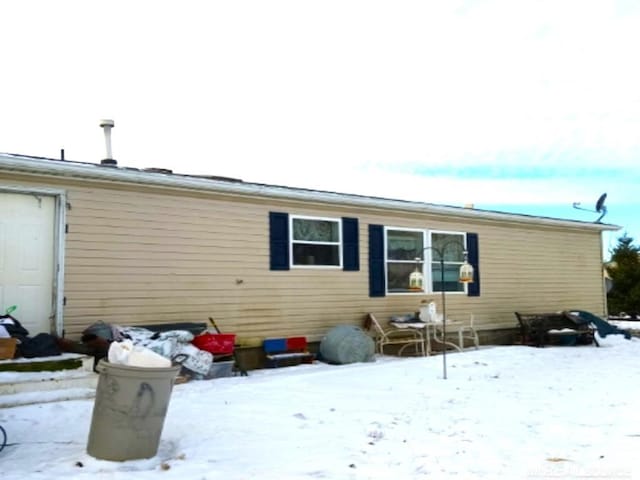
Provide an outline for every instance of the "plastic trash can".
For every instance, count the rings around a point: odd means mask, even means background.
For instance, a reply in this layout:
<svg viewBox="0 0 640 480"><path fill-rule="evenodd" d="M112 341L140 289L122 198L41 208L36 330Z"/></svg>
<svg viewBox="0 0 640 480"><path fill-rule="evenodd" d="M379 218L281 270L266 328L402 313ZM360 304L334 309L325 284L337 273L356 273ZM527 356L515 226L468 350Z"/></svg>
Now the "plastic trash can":
<svg viewBox="0 0 640 480"><path fill-rule="evenodd" d="M101 360L97 367L99 376L87 447L87 452L93 457L104 460L121 461L154 457L157 453L161 434L175 379L181 368L180 365L162 368L137 367L111 363Z"/></svg>

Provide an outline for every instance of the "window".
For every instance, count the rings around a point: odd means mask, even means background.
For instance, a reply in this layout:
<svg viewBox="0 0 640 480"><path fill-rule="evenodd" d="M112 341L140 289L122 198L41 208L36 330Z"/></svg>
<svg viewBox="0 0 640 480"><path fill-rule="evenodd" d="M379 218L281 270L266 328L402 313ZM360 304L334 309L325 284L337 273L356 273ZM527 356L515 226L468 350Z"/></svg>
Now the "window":
<svg viewBox="0 0 640 480"><path fill-rule="evenodd" d="M291 215L291 266L324 266L341 267L341 241L342 235L340 219L304 217Z"/></svg>
<svg viewBox="0 0 640 480"><path fill-rule="evenodd" d="M327 267L341 267L345 271L360 271L360 262L359 239L360 235L358 218L350 217L341 217L340 219L315 217L293 216L285 212L272 212L268 215L269 235L269 269L277 271L288 271L292 266L299 267L316 265L320 268ZM382 254L382 230L380 230L380 258ZM380 259L379 272L383 272L383 263Z"/></svg>
<svg viewBox="0 0 640 480"><path fill-rule="evenodd" d="M425 240L425 232L422 230L413 230L386 228L386 260L387 282L387 289L389 293L411 292L408 287L410 274L416 269L416 258L422 258ZM419 263L421 269L422 262Z"/></svg>
<svg viewBox="0 0 640 480"><path fill-rule="evenodd" d="M431 253L431 292L440 292L444 289L447 292L465 292L465 285L459 282L459 274L461 265L464 263L465 239L465 234L461 233L431 232L431 240L430 244L433 248L428 251ZM442 280L443 276L441 266L444 265L444 286ZM441 264L441 254L444 258Z"/></svg>
<svg viewBox="0 0 640 480"><path fill-rule="evenodd" d="M443 289L448 292L465 292L465 285L458 281L460 267L464 261L465 239L467 234L455 232L444 232L386 227L385 232L385 256L387 293L417 293L409 289L409 277L416 269L424 275L426 293L441 292ZM444 282L442 281L441 254L444 267Z"/></svg>

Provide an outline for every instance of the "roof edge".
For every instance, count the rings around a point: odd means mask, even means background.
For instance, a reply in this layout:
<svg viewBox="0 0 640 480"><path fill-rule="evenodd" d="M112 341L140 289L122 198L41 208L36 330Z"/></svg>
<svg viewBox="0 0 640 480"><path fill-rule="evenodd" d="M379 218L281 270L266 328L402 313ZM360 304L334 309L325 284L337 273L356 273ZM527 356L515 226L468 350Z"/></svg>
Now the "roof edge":
<svg viewBox="0 0 640 480"><path fill-rule="evenodd" d="M0 169L29 174L45 174L57 176L73 176L98 180L127 182L145 185L154 185L242 195L264 196L282 199L313 201L373 208L379 208L471 218L498 221L506 221L563 227L592 229L602 231L615 231L623 228L616 225L501 212L402 200L373 197L358 195L263 184L212 178L205 178L201 176L147 171L135 168L110 166L95 164L0 153Z"/></svg>

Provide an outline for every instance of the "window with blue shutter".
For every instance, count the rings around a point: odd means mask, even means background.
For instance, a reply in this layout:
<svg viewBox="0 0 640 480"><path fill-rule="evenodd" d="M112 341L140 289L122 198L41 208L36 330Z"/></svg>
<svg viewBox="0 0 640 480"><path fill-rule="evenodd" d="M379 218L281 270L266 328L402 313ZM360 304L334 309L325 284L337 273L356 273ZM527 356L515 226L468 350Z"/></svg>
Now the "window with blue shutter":
<svg viewBox="0 0 640 480"><path fill-rule="evenodd" d="M341 267L346 271L358 271L360 267L359 260L359 224L357 218L343 217L342 219L291 215L281 212L269 212L270 270L288 270L294 267L332 268ZM290 251L292 256L290 260Z"/></svg>
<svg viewBox="0 0 640 480"><path fill-rule="evenodd" d="M419 267L425 279L426 293L440 292L444 288L446 292L464 294L465 286L458 281L459 270L463 260L461 244L466 243L468 262L474 267L474 282L466 285L466 294L470 296L480 296L480 287L478 235L474 233L454 232L446 232L434 230L421 230L398 227L387 227L380 225L369 225L369 285L371 297L378 297L396 293L414 293L409 287L409 279L412 271ZM444 271L441 262L439 254L443 254ZM422 242L423 237L428 240L425 246ZM461 245L458 249L454 248L454 244ZM444 274L444 285L441 279ZM421 260L416 262L416 257Z"/></svg>

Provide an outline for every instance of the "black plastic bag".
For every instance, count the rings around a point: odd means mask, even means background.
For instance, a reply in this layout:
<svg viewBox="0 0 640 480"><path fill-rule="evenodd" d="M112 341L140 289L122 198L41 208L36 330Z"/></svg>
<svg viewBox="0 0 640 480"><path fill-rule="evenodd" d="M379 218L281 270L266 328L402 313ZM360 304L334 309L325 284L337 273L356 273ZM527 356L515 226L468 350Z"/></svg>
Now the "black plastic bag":
<svg viewBox="0 0 640 480"><path fill-rule="evenodd" d="M18 345L18 349L19 355L25 358L32 358L52 356L56 356L61 355L61 351L58 345L56 337L50 334L44 333L40 333L35 336L24 340Z"/></svg>

